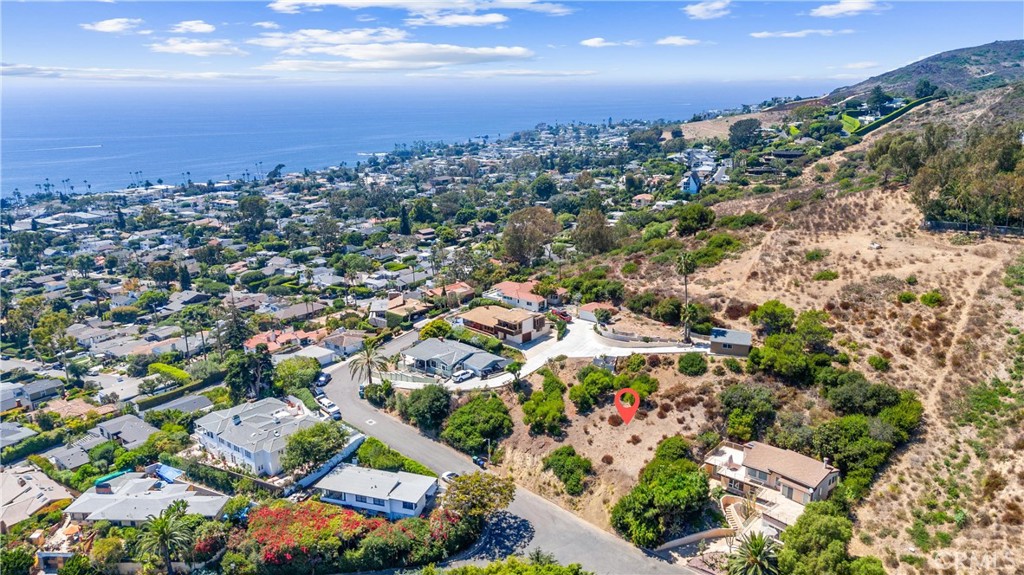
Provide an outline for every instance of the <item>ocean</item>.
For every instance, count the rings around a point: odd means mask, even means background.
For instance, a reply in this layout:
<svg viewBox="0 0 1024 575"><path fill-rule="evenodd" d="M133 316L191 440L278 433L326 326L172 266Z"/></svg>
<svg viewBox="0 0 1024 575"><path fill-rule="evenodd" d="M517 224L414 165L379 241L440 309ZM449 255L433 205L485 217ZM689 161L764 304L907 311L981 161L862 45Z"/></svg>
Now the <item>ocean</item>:
<svg viewBox="0 0 1024 575"><path fill-rule="evenodd" d="M177 184L190 175L193 181L233 179L284 163L284 172L318 169L344 162L351 166L373 153L393 150L396 144L430 141L457 142L487 134L492 139L545 122L602 122L611 119L684 120L699 112L759 102L774 96L822 94L833 87L823 83L721 84L716 85L608 87L586 85L517 87L472 91L394 87L386 88L349 88L318 86L146 87L54 86L13 87L6 82L0 107L0 194L8 197L17 189L28 196L47 180L62 190L62 180L68 179L76 192L122 189L136 179Z"/></svg>

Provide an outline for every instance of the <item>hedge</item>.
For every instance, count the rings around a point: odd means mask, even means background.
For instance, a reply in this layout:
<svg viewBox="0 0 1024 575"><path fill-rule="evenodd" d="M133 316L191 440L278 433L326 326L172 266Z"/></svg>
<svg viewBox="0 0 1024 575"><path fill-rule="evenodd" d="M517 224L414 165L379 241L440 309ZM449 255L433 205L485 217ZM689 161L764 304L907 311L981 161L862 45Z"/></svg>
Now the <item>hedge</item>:
<svg viewBox="0 0 1024 575"><path fill-rule="evenodd" d="M14 445L4 448L0 454L0 462L5 463L15 461L26 457L60 445L63 443L65 433L63 428L60 428L40 433L27 438Z"/></svg>
<svg viewBox="0 0 1024 575"><path fill-rule="evenodd" d="M189 392L203 388L209 385L204 380L179 387L167 392L153 396L141 399L135 399L134 402L140 412L160 405L181 397Z"/></svg>
<svg viewBox="0 0 1024 575"><path fill-rule="evenodd" d="M192 377L185 371L179 368L159 362L148 365L148 373L151 375L156 374L167 378L180 385L189 385L192 381Z"/></svg>
<svg viewBox="0 0 1024 575"><path fill-rule="evenodd" d="M864 136L885 125L897 119L914 108L922 104L939 99L941 96L933 95L910 102L905 106L896 110L872 123L862 126L852 134L859 136Z"/></svg>

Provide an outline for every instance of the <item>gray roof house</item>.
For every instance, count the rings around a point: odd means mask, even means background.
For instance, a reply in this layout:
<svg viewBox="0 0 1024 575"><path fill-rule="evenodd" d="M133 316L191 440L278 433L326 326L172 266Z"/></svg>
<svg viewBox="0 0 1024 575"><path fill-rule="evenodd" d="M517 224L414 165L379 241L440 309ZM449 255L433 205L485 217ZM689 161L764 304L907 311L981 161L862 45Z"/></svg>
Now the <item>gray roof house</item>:
<svg viewBox="0 0 1024 575"><path fill-rule="evenodd" d="M710 346L710 352L714 354L744 357L748 355L752 346L752 336L749 332L719 328L713 328L711 331Z"/></svg>
<svg viewBox="0 0 1024 575"><path fill-rule="evenodd" d="M97 424L96 429L104 439L116 441L127 449L133 449L144 444L151 435L160 430L147 423L135 415L128 414Z"/></svg>
<svg viewBox="0 0 1024 575"><path fill-rule="evenodd" d="M395 472L371 469L344 464L337 467L313 485L313 489L317 490L322 496L320 501L357 509L362 512L386 516L390 519L418 516L432 500L438 489L437 479L431 477L399 471Z"/></svg>
<svg viewBox="0 0 1024 575"><path fill-rule="evenodd" d="M508 359L454 340L445 340L437 338L430 338L417 343L402 353L407 365L423 372L449 377L456 371L463 369L469 370L478 375L485 375L503 369L509 363Z"/></svg>
<svg viewBox="0 0 1024 575"><path fill-rule="evenodd" d="M24 427L19 424L8 422L0 422L0 449L16 444L23 440L36 435L35 431L29 428Z"/></svg>
<svg viewBox="0 0 1024 575"><path fill-rule="evenodd" d="M25 392L33 402L38 402L39 400L54 396L58 394L62 386L62 382L55 379L36 379L38 380L29 381L25 383L23 388Z"/></svg>
<svg viewBox="0 0 1024 575"><path fill-rule="evenodd" d="M299 399L289 395L284 401L276 398L267 398L251 403L245 403L228 409L211 412L194 422L195 435L206 450L230 465L245 467L260 475L276 475L282 471L281 459L288 437L298 431L312 426L320 420L310 412Z"/></svg>
<svg viewBox="0 0 1024 575"><path fill-rule="evenodd" d="M150 409L143 413L153 411L178 410L186 413L190 413L209 410L213 405L212 401L204 395L188 395L173 400Z"/></svg>
<svg viewBox="0 0 1024 575"><path fill-rule="evenodd" d="M156 516L178 499L187 502L187 513L203 515L208 518L218 517L230 497L187 483L166 483L162 478L150 477L143 473L133 472L118 476L90 488L63 511L73 521L81 522L110 521L113 525L134 527L145 523L150 515Z"/></svg>

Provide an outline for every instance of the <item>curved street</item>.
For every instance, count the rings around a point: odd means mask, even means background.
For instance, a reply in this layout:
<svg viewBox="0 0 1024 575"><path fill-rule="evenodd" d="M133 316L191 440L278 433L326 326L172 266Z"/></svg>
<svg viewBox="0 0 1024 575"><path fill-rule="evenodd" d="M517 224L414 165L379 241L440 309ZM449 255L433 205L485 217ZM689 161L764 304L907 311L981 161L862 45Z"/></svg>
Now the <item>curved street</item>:
<svg viewBox="0 0 1024 575"><path fill-rule="evenodd" d="M579 563L587 570L602 574L638 574L697 573L684 566L671 564L659 557L647 554L621 539L590 524L532 492L519 488L506 516L502 517L491 526L491 536L468 562L480 563L497 559L508 554L539 549L553 554L561 564ZM477 469L468 456L423 435L416 429L381 411L358 397L359 382L354 381L347 361L328 367L325 371L332 375L332 380L324 389L329 398L339 405L346 422L426 465L439 474L445 471L471 472ZM385 344L381 352L388 357L416 342L417 332L410 332Z"/></svg>

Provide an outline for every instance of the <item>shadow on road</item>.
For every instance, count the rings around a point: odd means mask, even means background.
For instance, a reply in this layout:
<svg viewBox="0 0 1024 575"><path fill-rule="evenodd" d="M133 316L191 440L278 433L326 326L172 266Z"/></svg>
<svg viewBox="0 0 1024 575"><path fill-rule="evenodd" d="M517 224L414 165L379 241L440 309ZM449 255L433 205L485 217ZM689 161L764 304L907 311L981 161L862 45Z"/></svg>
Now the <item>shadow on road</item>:
<svg viewBox="0 0 1024 575"><path fill-rule="evenodd" d="M491 561L499 560L514 554L523 553L535 535L535 529L526 519L507 512L499 512L487 525L482 541L470 556L465 558L472 560L477 559Z"/></svg>

